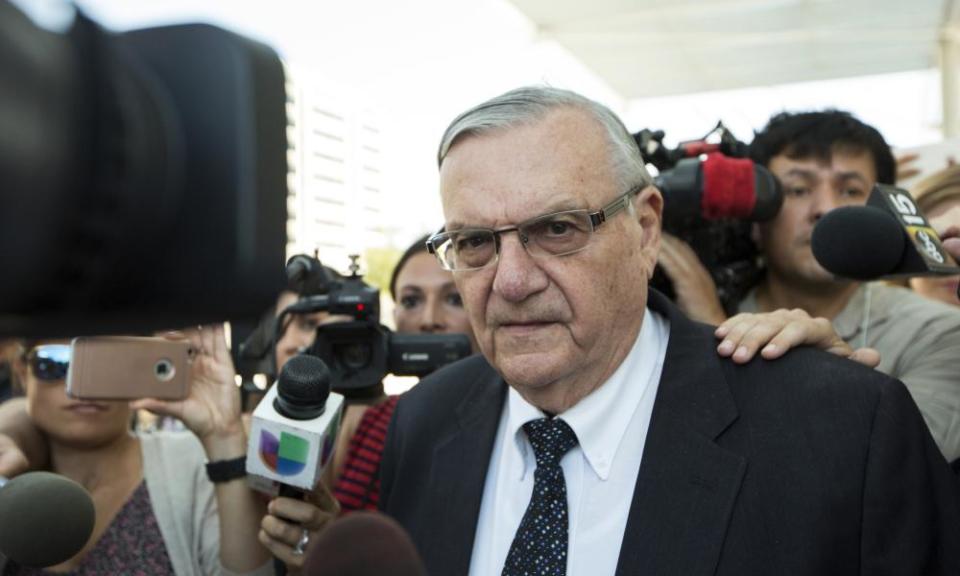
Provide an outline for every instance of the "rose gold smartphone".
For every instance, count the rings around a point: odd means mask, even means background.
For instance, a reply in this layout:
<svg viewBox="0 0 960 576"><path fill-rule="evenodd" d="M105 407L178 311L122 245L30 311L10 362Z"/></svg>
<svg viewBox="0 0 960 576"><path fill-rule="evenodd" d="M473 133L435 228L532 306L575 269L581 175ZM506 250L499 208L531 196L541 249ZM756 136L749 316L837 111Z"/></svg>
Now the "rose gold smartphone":
<svg viewBox="0 0 960 576"><path fill-rule="evenodd" d="M169 340L163 338L98 336L75 338L71 344L71 356L67 376L67 395L78 399L109 400L152 398L171 400L182 399L188 396L191 354L190 342Z"/></svg>

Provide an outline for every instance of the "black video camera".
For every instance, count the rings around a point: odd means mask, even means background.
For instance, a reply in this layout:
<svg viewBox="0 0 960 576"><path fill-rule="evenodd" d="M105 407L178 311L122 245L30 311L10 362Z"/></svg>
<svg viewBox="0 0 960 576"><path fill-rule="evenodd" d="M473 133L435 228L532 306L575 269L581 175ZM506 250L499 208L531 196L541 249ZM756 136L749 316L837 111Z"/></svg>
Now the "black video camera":
<svg viewBox="0 0 960 576"><path fill-rule="evenodd" d="M322 311L330 314L350 317L348 321L322 324L318 327L315 342L306 352L323 360L331 371L333 390L349 396L363 395L366 391L379 389L382 379L389 373L400 376L424 376L444 365L469 356L471 352L468 336L459 334L397 334L380 323L379 289L365 283L358 271L357 256L353 256L349 276L337 279L314 258L298 254L288 261L287 272L289 285L300 292L302 298L282 311L277 320L277 342L289 314L306 314Z"/></svg>
<svg viewBox="0 0 960 576"><path fill-rule="evenodd" d="M114 33L103 29L68 2L61 3L69 18L58 28L38 18L36 23L7 0L0 0L0 265L0 336L70 336L94 332L131 333L253 317L271 303L283 285L275 271L283 264L286 241L287 127L285 78L282 63L271 48L210 25L188 24Z"/></svg>
<svg viewBox="0 0 960 576"><path fill-rule="evenodd" d="M664 196L663 230L689 244L714 279L719 299L728 315L734 313L739 303L762 276L762 271L756 263L758 250L751 238L752 222L769 220L776 216L783 202L783 195L779 182L766 168L756 165L747 158L748 146L738 140L721 122L706 136L698 140L683 142L676 148L670 149L663 145L664 132L645 129L633 135L645 161L660 170L654 181ZM658 265L651 280L651 285L672 299L676 297L672 282Z"/></svg>

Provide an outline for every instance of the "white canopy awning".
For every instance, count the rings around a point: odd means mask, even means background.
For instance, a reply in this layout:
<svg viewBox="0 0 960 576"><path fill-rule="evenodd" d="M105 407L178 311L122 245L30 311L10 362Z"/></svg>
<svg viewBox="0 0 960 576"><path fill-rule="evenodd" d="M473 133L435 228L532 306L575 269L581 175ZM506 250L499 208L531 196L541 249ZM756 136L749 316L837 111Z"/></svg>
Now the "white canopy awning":
<svg viewBox="0 0 960 576"><path fill-rule="evenodd" d="M625 99L729 89L923 69L939 66L940 43L946 29L958 20L957 0L511 0L514 5L535 23L543 37L558 42L603 79Z"/></svg>

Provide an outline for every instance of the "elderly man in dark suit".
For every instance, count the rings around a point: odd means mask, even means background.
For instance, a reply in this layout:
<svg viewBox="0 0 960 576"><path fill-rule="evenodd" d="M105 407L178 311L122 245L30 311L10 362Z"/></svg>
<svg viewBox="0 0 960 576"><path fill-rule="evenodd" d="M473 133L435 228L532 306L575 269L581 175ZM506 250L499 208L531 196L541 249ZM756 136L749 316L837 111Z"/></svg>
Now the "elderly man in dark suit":
<svg viewBox="0 0 960 576"><path fill-rule="evenodd" d="M465 112L446 130L439 153L445 228L428 243L443 265L453 271L482 353L427 378L398 402L382 466L382 507L408 529L432 574L648 574L652 575L835 574L960 574L960 508L954 479L902 384L857 364L811 349L794 350L776 363L757 359L743 366L717 356L712 329L690 321L647 284L657 259L663 200L643 166L632 137L609 109L573 93L545 87L514 90Z"/></svg>

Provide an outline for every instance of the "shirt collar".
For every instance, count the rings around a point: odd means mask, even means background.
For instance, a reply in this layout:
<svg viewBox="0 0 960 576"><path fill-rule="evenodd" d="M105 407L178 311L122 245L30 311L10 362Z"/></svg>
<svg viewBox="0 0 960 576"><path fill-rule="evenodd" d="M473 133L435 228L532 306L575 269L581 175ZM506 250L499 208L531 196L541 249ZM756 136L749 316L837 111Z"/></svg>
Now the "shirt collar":
<svg viewBox="0 0 960 576"><path fill-rule="evenodd" d="M594 472L604 481L609 477L614 458L641 400L649 388L658 363L662 363L669 326L665 318L647 308L641 329L628 355L610 378L573 407L559 415L576 433L579 446ZM526 457L530 443L521 431L524 423L544 417L544 413L526 401L512 386L508 393L508 408L507 437L513 439L512 443L524 462L521 479L534 459Z"/></svg>

